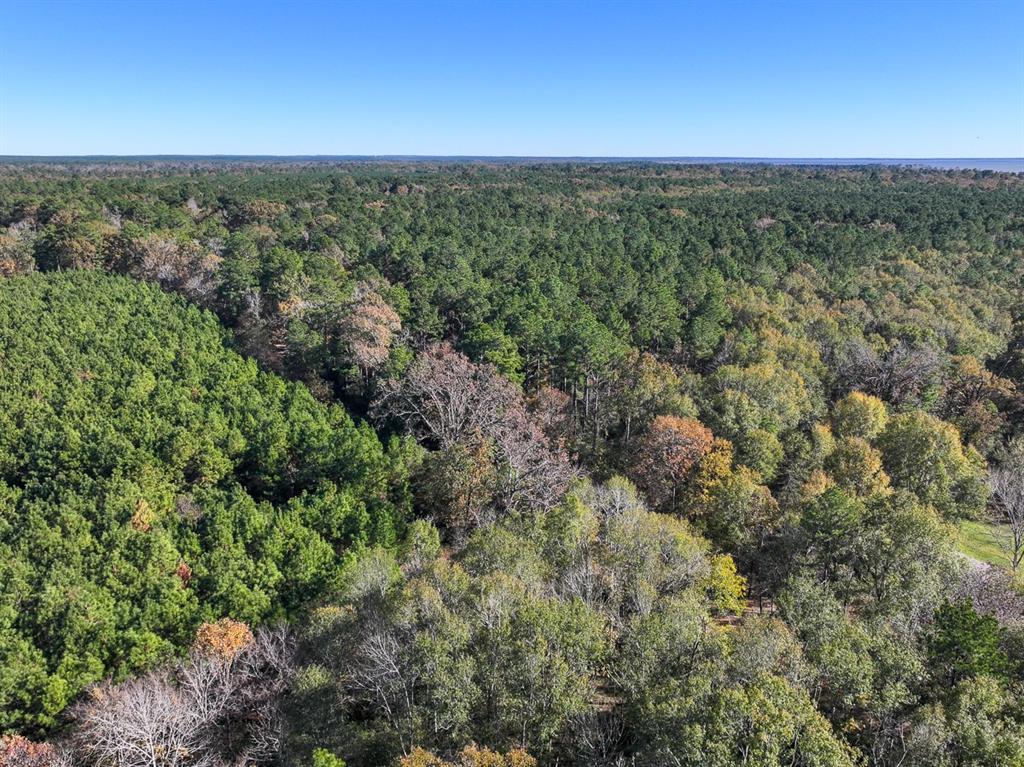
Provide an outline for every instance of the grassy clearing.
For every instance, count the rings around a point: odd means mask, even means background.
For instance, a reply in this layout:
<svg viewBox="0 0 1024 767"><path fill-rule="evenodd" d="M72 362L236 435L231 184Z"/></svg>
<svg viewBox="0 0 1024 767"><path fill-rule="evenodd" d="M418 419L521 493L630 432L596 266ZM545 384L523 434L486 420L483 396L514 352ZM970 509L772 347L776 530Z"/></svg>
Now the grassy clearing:
<svg viewBox="0 0 1024 767"><path fill-rule="evenodd" d="M970 520L961 522L959 526L959 548L966 555L975 559L991 564L1008 568L1010 562L1005 549L999 543L1008 540L1009 532L1006 526Z"/></svg>

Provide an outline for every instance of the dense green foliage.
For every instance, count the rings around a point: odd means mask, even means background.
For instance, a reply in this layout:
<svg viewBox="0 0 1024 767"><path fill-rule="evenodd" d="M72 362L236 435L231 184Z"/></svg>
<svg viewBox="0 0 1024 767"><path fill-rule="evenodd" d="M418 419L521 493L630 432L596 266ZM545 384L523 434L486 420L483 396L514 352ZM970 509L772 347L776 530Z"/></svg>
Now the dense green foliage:
<svg viewBox="0 0 1024 767"><path fill-rule="evenodd" d="M189 643L199 622L228 615L255 622L290 615L330 587L347 548L393 542L403 519L403 503L392 461L368 426L358 426L338 407L321 406L305 389L265 373L224 346L224 335L213 317L149 286L118 278L81 272L5 280L0 283L0 686L0 729L47 726L82 687L111 673L118 675L146 666Z"/></svg>
<svg viewBox="0 0 1024 767"><path fill-rule="evenodd" d="M956 525L971 521L1024 522L1024 178L1006 174L900 169L627 165L197 165L2 168L0 173L0 282L0 570L4 729L43 731L84 684L157 664L159 670L79 699L65 729L92 738L114 709L163 679L173 692L187 667L163 659L187 645L197 624L228 616L254 624L291 619L298 647L294 668L276 664L272 695L251 668L234 670L261 692L246 721L288 722L248 747L260 763L379 765L587 765L1024 766L1024 602L1011 574L967 560L956 551ZM338 404L372 421L393 447L350 421ZM112 271L154 286L73 270Z"/></svg>
<svg viewBox="0 0 1024 767"><path fill-rule="evenodd" d="M946 392L966 360L991 360L1021 335L1019 319L1024 186L1019 178L988 173L641 166L447 167L355 166L338 168L198 169L192 172L64 174L47 169L21 169L0 176L0 224L12 225L0 248L0 270L101 267L157 281L214 308L256 358L321 390L325 381L354 408L366 406L365 377L382 364L343 318L357 316L360 330L394 328L374 297L381 296L400 317L406 337L451 339L476 361L488 361L529 389L551 382L571 395L580 433L574 447L593 468L612 469L627 437L628 412L618 392L630 388L635 351L654 351L662 360L703 374L720 369L705 414L763 474L778 470L793 429L821 415L823 400L857 387L904 407L922 404L955 423L983 452L992 449L1005 424L1005 392L997 381L981 393ZM738 400L729 391L764 373L775 382ZM369 333L387 354L390 333Z"/></svg>

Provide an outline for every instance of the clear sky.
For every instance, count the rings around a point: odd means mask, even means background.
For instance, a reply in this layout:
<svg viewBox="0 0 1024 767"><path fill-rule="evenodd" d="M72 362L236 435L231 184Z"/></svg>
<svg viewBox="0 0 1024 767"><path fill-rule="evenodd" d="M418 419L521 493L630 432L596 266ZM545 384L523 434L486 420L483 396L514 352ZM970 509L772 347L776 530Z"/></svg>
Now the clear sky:
<svg viewBox="0 0 1024 767"><path fill-rule="evenodd" d="M1024 0L981 2L616 2L286 2L97 2L0 0L0 154L401 154L651 156L1024 157Z"/></svg>

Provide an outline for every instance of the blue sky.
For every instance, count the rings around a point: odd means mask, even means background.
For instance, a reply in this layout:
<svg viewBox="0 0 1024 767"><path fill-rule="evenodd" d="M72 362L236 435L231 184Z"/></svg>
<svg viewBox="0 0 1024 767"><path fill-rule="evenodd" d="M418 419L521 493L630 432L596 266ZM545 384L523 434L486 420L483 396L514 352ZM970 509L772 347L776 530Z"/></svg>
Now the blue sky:
<svg viewBox="0 0 1024 767"><path fill-rule="evenodd" d="M1024 155L1024 1L967 2L665 3L489 2L471 3L217 2L35 2L0 0L0 154L133 154L156 153L301 154L427 154L669 156L991 157Z"/></svg>

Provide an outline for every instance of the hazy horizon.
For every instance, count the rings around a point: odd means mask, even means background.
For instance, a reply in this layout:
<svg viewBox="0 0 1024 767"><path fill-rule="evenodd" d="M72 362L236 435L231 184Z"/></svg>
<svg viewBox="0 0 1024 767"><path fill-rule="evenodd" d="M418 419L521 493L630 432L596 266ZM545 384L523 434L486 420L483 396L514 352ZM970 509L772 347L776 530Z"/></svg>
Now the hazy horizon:
<svg viewBox="0 0 1024 767"><path fill-rule="evenodd" d="M94 155L0 155L0 163L72 163L85 162L108 163L152 163L185 164L193 161L224 163L282 164L323 163L327 164L389 162L399 163L436 162L463 163L524 164L590 163L598 164L759 165L810 166L848 166L913 167L943 170L986 170L999 172L1024 173L1024 157L766 157L744 156L597 156L575 155L554 156L530 155L422 155L410 154L366 155L344 154L302 154L282 155L260 154L141 154L131 155L98 154Z"/></svg>

